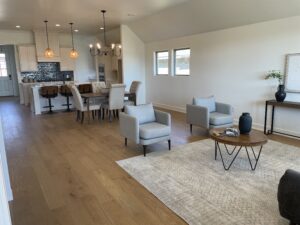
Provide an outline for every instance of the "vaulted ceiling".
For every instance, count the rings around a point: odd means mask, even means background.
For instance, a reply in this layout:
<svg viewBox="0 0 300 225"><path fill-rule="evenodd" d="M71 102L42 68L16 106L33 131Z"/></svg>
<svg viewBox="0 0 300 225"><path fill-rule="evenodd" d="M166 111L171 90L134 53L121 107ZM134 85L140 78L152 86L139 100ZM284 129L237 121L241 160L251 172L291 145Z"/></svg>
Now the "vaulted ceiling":
<svg viewBox="0 0 300 225"><path fill-rule="evenodd" d="M300 0L191 0L186 2L164 10L136 21L130 22L129 26L143 41L148 42L172 38L212 31L239 26L265 21L300 15Z"/></svg>
<svg viewBox="0 0 300 225"><path fill-rule="evenodd" d="M0 29L16 29L16 25L20 25L22 30L23 29L29 30L43 28L45 19L49 20L49 28L64 31L69 31L69 22L74 22L74 27L79 29L81 32L95 34L99 32L99 29L102 23L102 18L100 14L100 10L105 9L107 10L106 16L107 28L110 29L114 28L124 23L139 19L180 3L187 1L185 0L0 0ZM57 29L54 24L60 24L61 26Z"/></svg>
<svg viewBox="0 0 300 225"><path fill-rule="evenodd" d="M108 30L117 27L121 24L127 24L143 41L148 42L178 37L233 27L265 21L300 15L300 0L0 0L0 29L16 29L15 25L20 25L21 29L30 30L44 28L44 20L49 19L49 29L55 29L59 31L69 31L69 22L74 22L74 28L79 30L80 33L98 34L101 33L99 29L102 24L100 9L107 9L106 17L107 27ZM60 27L55 27L55 24L60 24Z"/></svg>

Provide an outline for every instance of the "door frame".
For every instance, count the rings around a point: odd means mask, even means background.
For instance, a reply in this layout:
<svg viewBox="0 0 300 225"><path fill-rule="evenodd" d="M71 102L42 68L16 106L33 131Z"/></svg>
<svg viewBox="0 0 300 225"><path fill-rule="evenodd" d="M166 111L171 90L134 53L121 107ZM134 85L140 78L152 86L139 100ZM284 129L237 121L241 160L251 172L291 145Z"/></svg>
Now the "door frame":
<svg viewBox="0 0 300 225"><path fill-rule="evenodd" d="M19 95L18 82L18 76L16 64L15 50L15 46L13 45L0 45L0 53L2 52L6 54L6 55L9 59L8 60L10 63L6 65L9 66L11 72L12 78L13 96L17 96Z"/></svg>

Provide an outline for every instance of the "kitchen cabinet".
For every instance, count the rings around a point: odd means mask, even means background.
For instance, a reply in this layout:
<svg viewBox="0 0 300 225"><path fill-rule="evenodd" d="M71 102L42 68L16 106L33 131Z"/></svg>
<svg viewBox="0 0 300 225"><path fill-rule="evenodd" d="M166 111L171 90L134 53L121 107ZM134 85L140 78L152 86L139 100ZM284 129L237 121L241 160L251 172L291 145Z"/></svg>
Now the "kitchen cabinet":
<svg viewBox="0 0 300 225"><path fill-rule="evenodd" d="M75 59L70 58L69 55L72 48L67 48L63 47L61 48L60 49L60 70L63 71L74 71L75 69Z"/></svg>
<svg viewBox="0 0 300 225"><path fill-rule="evenodd" d="M19 45L18 48L19 59L20 65L20 71L23 72L27 72L36 71L38 70L37 63L36 50L34 45Z"/></svg>
<svg viewBox="0 0 300 225"><path fill-rule="evenodd" d="M37 61L40 62L60 62L60 54L59 41L59 37L58 33L49 33L48 37L49 41L49 44L50 50L51 48L54 53L54 57L50 58L46 58L44 54L45 50L48 46L47 47L47 42L46 33L43 31L35 31L34 34L35 41L36 47Z"/></svg>

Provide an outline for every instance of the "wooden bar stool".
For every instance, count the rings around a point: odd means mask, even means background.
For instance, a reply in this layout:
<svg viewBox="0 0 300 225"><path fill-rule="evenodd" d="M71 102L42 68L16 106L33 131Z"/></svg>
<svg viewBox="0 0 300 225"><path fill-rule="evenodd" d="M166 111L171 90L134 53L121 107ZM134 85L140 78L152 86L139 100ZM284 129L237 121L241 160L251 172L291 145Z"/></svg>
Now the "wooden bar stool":
<svg viewBox="0 0 300 225"><path fill-rule="evenodd" d="M92 84L80 84L78 87L78 89L80 93L80 94L87 93L92 93Z"/></svg>
<svg viewBox="0 0 300 225"><path fill-rule="evenodd" d="M60 94L65 97L66 97L67 102L65 103L67 104L62 104L62 106L67 106L67 110L65 111L69 112L71 111L70 106L71 105L69 99L71 95L72 97L72 93L70 89L67 85L62 85L60 88Z"/></svg>
<svg viewBox="0 0 300 225"><path fill-rule="evenodd" d="M48 113L52 113L53 111L52 112L53 105L51 103L51 99L57 97L58 93L58 86L42 86L40 92L41 96L48 99L48 106L44 106L43 108L49 108L49 109Z"/></svg>

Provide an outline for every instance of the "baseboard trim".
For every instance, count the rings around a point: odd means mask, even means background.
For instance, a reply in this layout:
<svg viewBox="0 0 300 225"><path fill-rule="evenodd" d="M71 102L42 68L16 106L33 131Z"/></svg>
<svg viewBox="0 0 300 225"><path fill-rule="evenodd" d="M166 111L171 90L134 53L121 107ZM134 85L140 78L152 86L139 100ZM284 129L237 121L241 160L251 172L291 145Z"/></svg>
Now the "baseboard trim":
<svg viewBox="0 0 300 225"><path fill-rule="evenodd" d="M186 108L176 106L166 105L168 104L157 103L153 103L154 106L157 107L161 108L178 112L185 113L186 113ZM293 131L279 128L276 128L275 126L274 130L279 132L288 134L300 137L300 133L298 132ZM252 125L253 129L259 130L262 131L264 130L264 125L259 123L253 123ZM239 118L235 118L234 121L234 125L238 125ZM282 134L278 134L276 135L287 136L283 134ZM294 137L292 137L288 136L288 137L292 138L296 138Z"/></svg>

